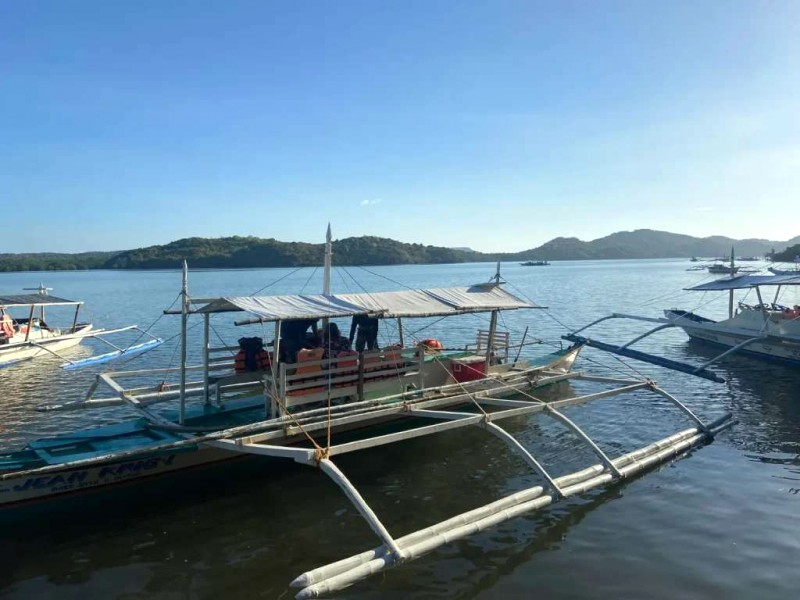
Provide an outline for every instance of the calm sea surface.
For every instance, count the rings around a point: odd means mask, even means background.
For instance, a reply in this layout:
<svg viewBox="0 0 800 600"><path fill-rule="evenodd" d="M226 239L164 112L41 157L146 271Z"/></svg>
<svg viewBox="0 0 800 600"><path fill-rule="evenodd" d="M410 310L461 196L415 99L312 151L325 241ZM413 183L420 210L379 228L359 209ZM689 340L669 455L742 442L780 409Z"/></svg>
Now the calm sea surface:
<svg viewBox="0 0 800 600"><path fill-rule="evenodd" d="M798 369L737 357L715 368L727 381L719 384L586 350L577 368L610 374L649 375L707 419L731 410L740 423L710 444L631 481L561 503L442 548L424 558L345 590L339 598L687 598L797 598L800 588L800 375ZM338 489L319 472L305 467L247 460L100 495L79 497L59 509L23 514L0 527L0 598L292 598L286 584L301 572L376 546L376 539ZM394 535L401 535L530 485L536 480L502 443L481 432L462 430L341 457L338 461ZM550 310L507 312L499 323L518 340L528 325L528 339L543 340L536 353L558 347L561 333L614 311L659 316L662 308L680 307L719 317L728 309L725 295L682 292L682 288L701 281L705 274L686 271L689 261L558 262L546 267L503 266L509 290L526 296ZM71 272L67 273L0 274L0 293L14 293L43 281L59 296L86 300L84 317L105 328L136 323L167 339L178 333L178 317L160 315L177 297L181 278L178 272ZM28 439L130 417L128 409L70 413L35 413L36 405L80 399L100 368L66 373L55 358L0 371L0 445L20 448ZM617 455L688 426L665 402L644 394L572 408L568 414ZM332 286L338 291L372 291L399 288L462 285L489 280L495 266L487 264L335 269ZM193 296L244 295L268 286L262 293L316 293L321 287L321 270L192 271L189 285ZM503 425L558 474L596 461L542 416L505 421ZM407 332L464 344L487 319L472 315L439 321L405 322ZM638 346L696 364L715 353L689 342L681 331L664 331ZM174 339L150 353L103 369L177 365ZM271 329L232 326L232 318L220 316L213 321L214 335L231 343L243 334L271 338ZM603 339L623 341L648 328L643 324L612 322L597 330ZM102 349L94 342L69 352L72 358ZM52 309L48 321L67 323L66 313ZM577 393L580 387L563 386L551 394ZM197 359L200 327L191 329ZM394 333L387 324L381 334L388 343ZM800 298L789 295L785 304L800 304Z"/></svg>

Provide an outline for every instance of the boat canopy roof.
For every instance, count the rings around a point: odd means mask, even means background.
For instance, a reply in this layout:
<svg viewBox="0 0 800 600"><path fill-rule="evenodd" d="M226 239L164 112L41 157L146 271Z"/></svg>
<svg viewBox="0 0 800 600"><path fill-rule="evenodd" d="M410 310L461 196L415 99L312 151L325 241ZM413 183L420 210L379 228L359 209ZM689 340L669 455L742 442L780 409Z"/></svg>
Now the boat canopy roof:
<svg viewBox="0 0 800 600"><path fill-rule="evenodd" d="M761 286L796 285L800 285L800 276L796 275L784 275L780 276L770 275L742 275L739 276L721 279L691 287L685 289L689 291L719 291L751 288Z"/></svg>
<svg viewBox="0 0 800 600"><path fill-rule="evenodd" d="M35 293L37 294L1 295L0 296L0 308L7 308L40 305L70 305L72 306L84 304L82 301L73 301L53 296Z"/></svg>
<svg viewBox="0 0 800 600"><path fill-rule="evenodd" d="M446 316L465 313L543 307L520 299L496 285L488 284L468 287L460 287L329 295L295 295L228 297L217 299L200 308L195 312L206 313L244 311L254 315L263 321L331 318L365 314L382 318Z"/></svg>

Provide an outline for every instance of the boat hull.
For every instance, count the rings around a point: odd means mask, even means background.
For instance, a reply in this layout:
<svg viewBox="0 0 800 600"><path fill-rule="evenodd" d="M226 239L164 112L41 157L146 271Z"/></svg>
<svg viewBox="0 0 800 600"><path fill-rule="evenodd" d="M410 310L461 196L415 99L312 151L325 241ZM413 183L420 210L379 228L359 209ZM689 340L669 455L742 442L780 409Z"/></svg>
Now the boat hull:
<svg viewBox="0 0 800 600"><path fill-rule="evenodd" d="M131 481L193 468L237 457L226 451L210 448L201 448L194 450L175 451L152 456L145 452L140 456L135 456L123 461L109 462L90 467L68 469L47 474L0 482L0 508L28 504L35 501L127 483Z"/></svg>
<svg viewBox="0 0 800 600"><path fill-rule="evenodd" d="M800 365L800 344L790 344L777 341L773 342L768 339L762 341L755 341L736 352L754 357L777 362ZM738 334L724 331L720 329L716 330L687 326L680 326L693 341L722 347L731 348L740 344L752 336Z"/></svg>
<svg viewBox="0 0 800 600"><path fill-rule="evenodd" d="M118 485L243 457L243 455L214 447L189 445L176 450L149 451L145 446L140 453L132 453L124 459L112 459L87 466L68 466L42 474L14 477L14 471L22 471L24 467L0 469L0 474L7 478L0 481L0 510L4 511L38 502L57 499L69 495L109 488ZM144 419L138 421L81 432L62 439L75 445L95 439L121 440L150 432ZM546 361L546 365L531 366L527 371L532 375L545 369L565 373L570 371L581 348L566 350L558 359ZM405 418L401 415L377 418L365 423L341 426L332 432L337 435L361 429L366 430ZM264 398L260 395L231 403L233 410L263 412ZM274 441L283 445L305 444L307 440L300 434ZM186 439L176 434L163 432L151 441L161 443ZM487 385L489 389L498 389L493 378L473 382L475 391ZM54 438L44 441L41 452L45 452L63 438ZM499 389L498 396L518 394L517 388ZM15 454L0 458L8 462L13 461ZM462 395L452 405L464 404ZM529 381L530 387L537 387L536 381ZM441 408L449 406L445 401Z"/></svg>
<svg viewBox="0 0 800 600"><path fill-rule="evenodd" d="M85 335L90 333L93 325L85 325L65 339L61 336L32 338L37 345L33 346L23 341L11 343L0 347L0 368L6 367L21 361L33 359L42 355L52 355L51 352L59 352L78 345L85 339Z"/></svg>

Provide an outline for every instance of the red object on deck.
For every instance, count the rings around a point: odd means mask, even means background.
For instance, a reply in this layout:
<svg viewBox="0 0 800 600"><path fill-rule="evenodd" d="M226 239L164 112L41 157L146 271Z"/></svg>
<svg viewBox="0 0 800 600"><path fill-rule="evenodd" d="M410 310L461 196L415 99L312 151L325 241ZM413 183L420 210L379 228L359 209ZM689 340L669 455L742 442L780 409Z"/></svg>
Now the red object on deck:
<svg viewBox="0 0 800 600"><path fill-rule="evenodd" d="M452 359L450 367L452 377L457 382L464 382L477 380L485 378L485 357L477 356L470 356L454 359Z"/></svg>

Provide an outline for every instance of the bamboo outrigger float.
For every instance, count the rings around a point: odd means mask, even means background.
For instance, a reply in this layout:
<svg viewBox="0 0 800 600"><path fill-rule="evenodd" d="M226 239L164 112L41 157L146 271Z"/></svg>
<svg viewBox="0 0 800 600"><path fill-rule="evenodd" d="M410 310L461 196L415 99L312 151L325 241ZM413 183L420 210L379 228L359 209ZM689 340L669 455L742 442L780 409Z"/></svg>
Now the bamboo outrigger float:
<svg viewBox="0 0 800 600"><path fill-rule="evenodd" d="M127 404L144 418L115 425L32 442L25 449L0 456L0 508L10 508L26 501L56 499L62 495L243 455L293 461L318 469L337 484L380 540L378 547L299 575L291 584L301 599L325 596L373 574L419 557L444 544L594 487L622 480L708 441L732 423L729 413L708 424L652 381L592 376L571 369L582 347L574 346L534 361L518 358L524 342L515 347L496 326L499 311L537 307L502 290L499 274L492 283L473 287L339 295L330 294L327 273L324 294L317 296L262 296L191 300L185 270L181 308L181 364L180 368L101 373L82 402L49 406L49 411ZM544 482L405 536L395 537L335 462L337 456L468 427L477 427L505 442ZM299 319L329 319L367 315L396 320L402 337L402 318L455 315L487 311L491 315L489 330L478 333L476 346L432 352L416 344L298 363L279 360L282 324ZM670 401L691 423L691 427L622 456L611 457L563 412L566 408L619 395L645 392ZM597 456L598 462L576 472L556 477L499 423L508 418L539 414L554 418ZM252 316L238 323L274 323L275 343L270 368L255 372L231 373L231 348L210 345L210 315L241 310ZM612 388L546 402L533 395L540 388L564 381L581 381ZM203 365L192 367L185 365L187 320L193 315L202 315L204 327ZM167 372L179 375L178 389L142 384L145 377L163 378ZM157 411L159 404L172 401L169 411ZM100 389L112 390L113 396L96 397ZM121 380L132 378L136 387L123 387ZM330 266L330 230L325 265ZM188 381L189 374L202 373L200 380Z"/></svg>

